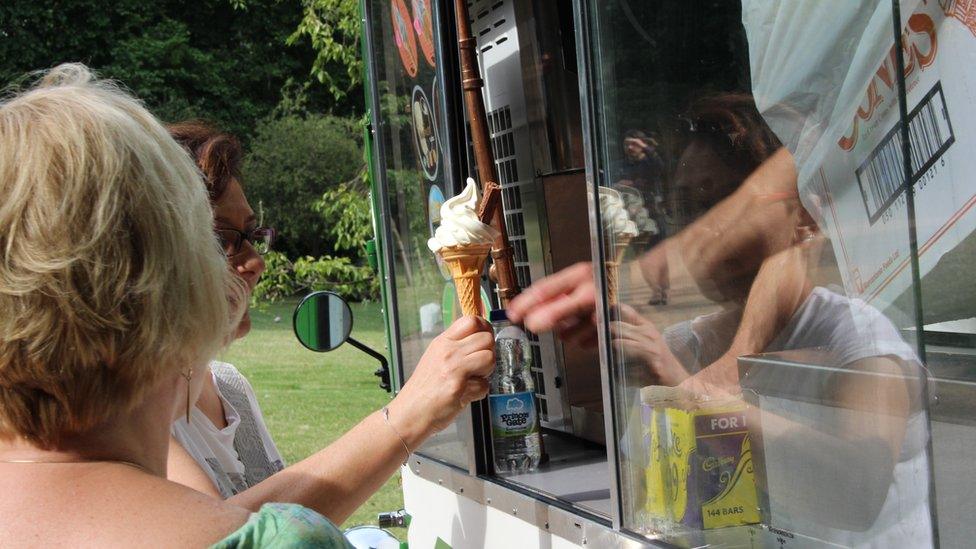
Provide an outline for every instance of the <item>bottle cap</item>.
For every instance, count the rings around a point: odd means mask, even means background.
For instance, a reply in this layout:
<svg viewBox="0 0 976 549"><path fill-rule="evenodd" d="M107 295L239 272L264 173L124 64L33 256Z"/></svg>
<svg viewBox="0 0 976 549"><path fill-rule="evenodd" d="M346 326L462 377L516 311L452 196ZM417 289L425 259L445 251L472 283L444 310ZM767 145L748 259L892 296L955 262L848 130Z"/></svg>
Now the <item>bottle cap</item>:
<svg viewBox="0 0 976 549"><path fill-rule="evenodd" d="M497 322L508 321L507 313L505 309L497 309L489 312L489 321L493 323Z"/></svg>

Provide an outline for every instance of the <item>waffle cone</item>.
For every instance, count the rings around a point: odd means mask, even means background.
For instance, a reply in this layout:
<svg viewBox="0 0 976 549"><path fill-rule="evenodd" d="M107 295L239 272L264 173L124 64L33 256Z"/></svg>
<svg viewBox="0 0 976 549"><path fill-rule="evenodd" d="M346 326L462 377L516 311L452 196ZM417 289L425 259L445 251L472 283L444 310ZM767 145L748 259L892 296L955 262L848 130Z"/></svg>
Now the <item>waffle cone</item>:
<svg viewBox="0 0 976 549"><path fill-rule="evenodd" d="M612 306L618 304L619 272L619 266L629 244L632 238L628 236L616 237L613 242L608 244L605 248L607 250L609 259L605 262L605 275L607 286L607 298L608 304Z"/></svg>
<svg viewBox="0 0 976 549"><path fill-rule="evenodd" d="M607 287L607 297L608 305L612 306L618 304L618 291L619 263L616 261L607 261L605 264L605 275Z"/></svg>
<svg viewBox="0 0 976 549"><path fill-rule="evenodd" d="M461 306L463 315L482 316L482 308L480 279L487 256L491 249L490 243L483 245L461 246L442 248L438 253L448 268L454 281L458 299Z"/></svg>
<svg viewBox="0 0 976 549"><path fill-rule="evenodd" d="M613 257L615 262L620 263L633 237L626 236L618 237L614 240L613 251Z"/></svg>

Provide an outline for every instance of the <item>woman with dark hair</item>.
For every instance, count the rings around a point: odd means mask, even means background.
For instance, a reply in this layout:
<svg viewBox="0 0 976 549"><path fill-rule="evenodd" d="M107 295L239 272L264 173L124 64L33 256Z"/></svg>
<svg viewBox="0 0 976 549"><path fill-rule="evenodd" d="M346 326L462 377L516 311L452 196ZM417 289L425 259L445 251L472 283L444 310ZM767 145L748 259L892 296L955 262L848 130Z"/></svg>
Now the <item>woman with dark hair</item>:
<svg viewBox="0 0 976 549"><path fill-rule="evenodd" d="M370 415L333 444L287 469L271 438L249 383L232 365L212 361L207 382L189 417L174 422L168 478L251 509L268 502L294 502L313 508L339 525L378 489L428 436L447 426L468 403L484 397L488 388L486 377L494 369L493 340L489 325L482 319L463 316L432 342L409 380L390 404ZM259 226L243 192L240 177L241 148L236 138L202 122L185 122L168 127L172 135L191 154L204 176L213 207L214 227L230 266L251 292L265 269L261 256L270 249L275 231ZM235 330L234 338L245 337L251 326L246 314Z"/></svg>
<svg viewBox="0 0 976 549"><path fill-rule="evenodd" d="M211 375L189 417L174 424L173 435L178 443L172 446L170 471L174 474L195 474L201 470L209 479L209 483L194 482L198 488L214 488L224 499L240 493L283 468L284 462L269 432L250 384L233 365L215 361L210 364ZM203 175L214 212L214 228L231 268L245 283L252 292L266 266L261 256L271 249L275 233L271 228L257 226L258 222L243 193L240 183L241 146L236 138L201 121L189 121L169 126L170 134L190 153ZM250 331L250 317L246 311L234 334L235 339L243 337Z"/></svg>

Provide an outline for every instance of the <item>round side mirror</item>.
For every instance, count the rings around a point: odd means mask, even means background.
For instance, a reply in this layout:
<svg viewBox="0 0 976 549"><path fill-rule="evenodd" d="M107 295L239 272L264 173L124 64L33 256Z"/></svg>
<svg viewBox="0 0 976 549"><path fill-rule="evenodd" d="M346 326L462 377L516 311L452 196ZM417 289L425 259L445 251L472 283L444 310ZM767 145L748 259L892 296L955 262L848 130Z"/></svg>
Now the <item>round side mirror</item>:
<svg viewBox="0 0 976 549"><path fill-rule="evenodd" d="M296 308L293 317L293 326L296 337L302 345L313 351L320 352L326 352L336 349L348 340L352 329L353 317L349 305L338 295L332 292L318 291L310 294L303 299Z"/></svg>

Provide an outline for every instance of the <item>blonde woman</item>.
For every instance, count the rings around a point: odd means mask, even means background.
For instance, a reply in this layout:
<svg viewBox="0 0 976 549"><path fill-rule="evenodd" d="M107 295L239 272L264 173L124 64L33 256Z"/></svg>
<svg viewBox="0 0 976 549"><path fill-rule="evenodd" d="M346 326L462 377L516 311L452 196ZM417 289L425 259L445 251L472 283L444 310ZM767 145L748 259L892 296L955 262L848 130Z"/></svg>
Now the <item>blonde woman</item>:
<svg viewBox="0 0 976 549"><path fill-rule="evenodd" d="M198 172L186 154L139 103L107 82L98 82L82 65L63 65L45 74L34 88L0 102L0 452L0 538L4 545L71 546L263 547L348 547L336 528L323 516L298 505L266 505L255 513L165 480L170 426L175 417L184 416L200 391L209 360L232 336L240 315L228 304L244 299L239 280L231 274L211 230L213 219Z"/></svg>

